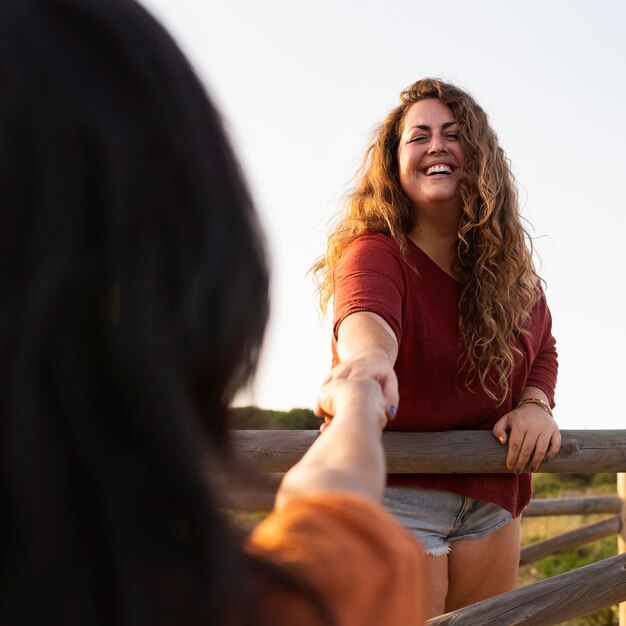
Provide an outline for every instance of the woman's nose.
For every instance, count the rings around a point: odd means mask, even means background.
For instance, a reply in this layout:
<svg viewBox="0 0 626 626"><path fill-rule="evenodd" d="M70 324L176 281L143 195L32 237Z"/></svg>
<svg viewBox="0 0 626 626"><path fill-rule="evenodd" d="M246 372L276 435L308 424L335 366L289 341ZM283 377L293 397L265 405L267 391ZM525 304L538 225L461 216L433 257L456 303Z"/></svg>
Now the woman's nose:
<svg viewBox="0 0 626 626"><path fill-rule="evenodd" d="M439 137L433 136L429 149L428 154L438 154L447 152L443 138Z"/></svg>

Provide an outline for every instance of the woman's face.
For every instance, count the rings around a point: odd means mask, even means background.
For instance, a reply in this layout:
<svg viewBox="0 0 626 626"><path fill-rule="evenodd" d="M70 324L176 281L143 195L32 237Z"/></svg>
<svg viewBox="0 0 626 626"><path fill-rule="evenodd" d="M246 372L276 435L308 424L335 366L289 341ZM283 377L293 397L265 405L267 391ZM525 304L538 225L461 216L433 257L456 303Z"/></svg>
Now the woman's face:
<svg viewBox="0 0 626 626"><path fill-rule="evenodd" d="M414 206L417 212L452 210L456 212L461 208L460 183L464 159L464 152L459 139L459 125L449 107L438 99L428 99L417 102L410 106L406 113L398 150L399 178L401 187Z"/></svg>

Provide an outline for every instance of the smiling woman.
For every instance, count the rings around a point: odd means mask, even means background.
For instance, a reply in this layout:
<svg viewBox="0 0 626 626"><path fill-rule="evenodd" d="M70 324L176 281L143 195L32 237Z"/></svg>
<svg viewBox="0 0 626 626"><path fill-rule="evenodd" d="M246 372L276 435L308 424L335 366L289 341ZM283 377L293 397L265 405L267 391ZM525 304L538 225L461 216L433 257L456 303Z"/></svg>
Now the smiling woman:
<svg viewBox="0 0 626 626"><path fill-rule="evenodd" d="M484 111L465 91L436 79L422 79L402 92L400 105L392 110L377 130L340 221L329 237L326 255L316 263L322 309L334 295L333 367L326 380L371 378L379 382L389 403L398 409L387 429L414 431L489 429L504 446L508 442L507 466L511 475L390 475L385 504L422 543L430 560L433 615L452 610L514 587L519 555L519 516L531 497L530 473L558 452L561 436L552 415L557 368L550 313L531 259L531 248L520 219L513 176Z"/></svg>

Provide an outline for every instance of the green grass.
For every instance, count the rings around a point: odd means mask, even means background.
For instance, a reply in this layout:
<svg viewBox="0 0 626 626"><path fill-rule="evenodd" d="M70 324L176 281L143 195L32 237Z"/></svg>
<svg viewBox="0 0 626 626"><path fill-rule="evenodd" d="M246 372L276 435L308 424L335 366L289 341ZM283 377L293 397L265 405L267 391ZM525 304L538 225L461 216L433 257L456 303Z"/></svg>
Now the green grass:
<svg viewBox="0 0 626 626"><path fill-rule="evenodd" d="M249 430L301 430L318 429L323 421L314 415L312 410L304 408L295 408L288 411L279 411L263 409L253 406L231 408L229 411L230 425L232 429Z"/></svg>
<svg viewBox="0 0 626 626"><path fill-rule="evenodd" d="M518 587L523 586L617 555L617 537L613 536L595 541L575 549L569 550L520 568L518 579ZM534 498L549 498L595 495L616 495L616 475L609 473L597 474L538 474L534 479ZM572 515L568 516L530 517L522 520L522 545L552 537L610 517L606 515ZM618 624L618 610L616 605L562 623L568 626L613 626Z"/></svg>

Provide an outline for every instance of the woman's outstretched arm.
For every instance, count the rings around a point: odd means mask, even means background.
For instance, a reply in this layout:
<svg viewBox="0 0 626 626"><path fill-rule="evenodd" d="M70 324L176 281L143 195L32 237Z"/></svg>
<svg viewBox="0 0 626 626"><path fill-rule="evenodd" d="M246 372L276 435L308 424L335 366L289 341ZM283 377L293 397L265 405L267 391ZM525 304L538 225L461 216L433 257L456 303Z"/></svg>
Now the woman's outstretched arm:
<svg viewBox="0 0 626 626"><path fill-rule="evenodd" d="M285 476L276 496L276 508L279 510L294 499L326 491L350 491L377 501L381 499L385 483L385 460L381 440L381 433L389 418L388 405L380 384L372 379L343 379L332 379L321 387L318 398L318 406L322 412L332 418L327 427L302 458Z"/></svg>
<svg viewBox="0 0 626 626"><path fill-rule="evenodd" d="M326 383L332 380L368 378L379 382L388 405L397 408L399 400L397 378L393 368L398 352L398 342L393 331L387 322L380 315L364 311L351 314L343 320L337 331L337 354L340 361L330 371L324 382ZM322 417L328 417L318 402L316 414Z"/></svg>

